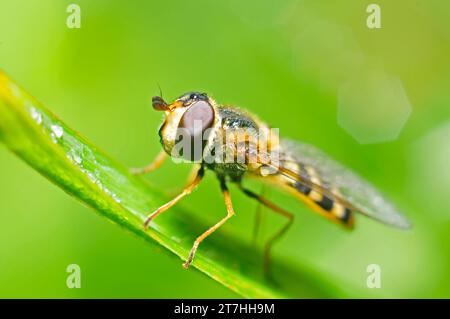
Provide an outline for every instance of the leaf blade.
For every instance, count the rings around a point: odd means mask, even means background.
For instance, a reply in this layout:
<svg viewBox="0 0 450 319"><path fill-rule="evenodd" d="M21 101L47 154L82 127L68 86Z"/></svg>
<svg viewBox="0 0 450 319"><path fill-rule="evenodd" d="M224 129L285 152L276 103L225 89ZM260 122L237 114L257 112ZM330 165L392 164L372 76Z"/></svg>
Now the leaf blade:
<svg viewBox="0 0 450 319"><path fill-rule="evenodd" d="M179 208L160 221L152 224L152 228L146 232L142 227L147 213L167 200L162 193L139 178L131 175L125 167L108 156L64 123L6 75L0 71L0 138L14 153L47 178L68 193L93 208L103 216L150 242L157 243L182 259L186 258L196 234L200 234L208 226L191 214ZM252 248L228 236L221 234L204 242L198 252L193 266L238 294L247 298L330 297L338 293L338 289L324 279L319 273L304 266L291 267L285 263L274 264L280 274L284 274L281 283L273 283L262 275L260 257ZM296 283L294 288L292 282Z"/></svg>

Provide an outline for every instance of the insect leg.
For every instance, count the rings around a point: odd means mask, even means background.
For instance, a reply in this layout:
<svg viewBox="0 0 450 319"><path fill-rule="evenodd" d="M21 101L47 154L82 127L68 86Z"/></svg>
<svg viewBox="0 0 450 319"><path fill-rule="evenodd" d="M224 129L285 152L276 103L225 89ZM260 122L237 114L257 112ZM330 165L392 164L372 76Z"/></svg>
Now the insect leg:
<svg viewBox="0 0 450 319"><path fill-rule="evenodd" d="M163 149L152 162L146 166L141 168L132 168L131 167L130 172L135 175L140 175L148 173L160 167L163 162L164 162L168 155Z"/></svg>
<svg viewBox="0 0 450 319"><path fill-rule="evenodd" d="M195 164L192 168L188 175L187 179L186 180L186 186L191 184L195 179L197 175L198 169L199 171L200 164Z"/></svg>
<svg viewBox="0 0 450 319"><path fill-rule="evenodd" d="M197 173L201 165L202 164L194 164L187 177L186 180L185 184L181 187L177 187L174 189L169 191L168 194L174 196L175 196L183 189L189 186L195 179L197 175Z"/></svg>
<svg viewBox="0 0 450 319"><path fill-rule="evenodd" d="M227 216L222 219L217 223L206 231L196 239L191 250L187 260L182 266L187 269L192 262L194 258L197 249L199 245L202 241L216 230L226 222L230 218L234 215L234 211L232 205L230 194L225 182L224 179L220 179L220 184L224 199L227 211Z"/></svg>
<svg viewBox="0 0 450 319"><path fill-rule="evenodd" d="M255 218L253 230L252 238L252 242L255 246L257 241L262 222L263 214L263 205L259 202L258 202L255 214ZM265 189L264 184L261 191L261 196L264 196L266 192L266 187Z"/></svg>
<svg viewBox="0 0 450 319"><path fill-rule="evenodd" d="M291 213L281 208L273 203L262 196L257 194L250 190L245 188L240 184L237 186L248 196L256 200L276 213L281 215L287 218L288 222L275 234L268 240L264 247L264 269L266 274L270 274L270 265L271 249L273 245L276 241L282 237L286 232L292 224L295 216Z"/></svg>
<svg viewBox="0 0 450 319"><path fill-rule="evenodd" d="M174 205L180 200L184 197L192 192L200 182L202 179L204 175L204 168L202 167L201 166L197 173L196 177L192 182L192 183L185 187L182 192L173 199L160 207L148 216L144 224L144 228L147 229L149 224L154 218Z"/></svg>

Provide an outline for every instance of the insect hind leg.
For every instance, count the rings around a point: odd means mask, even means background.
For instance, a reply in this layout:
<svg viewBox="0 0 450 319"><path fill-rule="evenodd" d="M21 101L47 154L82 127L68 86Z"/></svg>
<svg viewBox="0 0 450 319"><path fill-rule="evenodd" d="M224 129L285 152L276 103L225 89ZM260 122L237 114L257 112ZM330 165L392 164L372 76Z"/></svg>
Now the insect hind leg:
<svg viewBox="0 0 450 319"><path fill-rule="evenodd" d="M264 197L255 193L252 191L243 187L242 184L238 184L238 186L243 193L252 198L256 200L263 205L269 208L274 212L288 219L288 222L276 233L267 241L264 247L264 271L267 276L271 276L270 268L271 254L272 246L286 233L293 223L294 219L294 215L271 202Z"/></svg>
<svg viewBox="0 0 450 319"><path fill-rule="evenodd" d="M252 239L252 243L255 247L259 237L261 226L262 228L263 218L263 210L264 204L263 206L261 202L258 202L255 213L254 226L253 225ZM261 191L261 196L265 196L266 192L266 189L263 184L263 187Z"/></svg>

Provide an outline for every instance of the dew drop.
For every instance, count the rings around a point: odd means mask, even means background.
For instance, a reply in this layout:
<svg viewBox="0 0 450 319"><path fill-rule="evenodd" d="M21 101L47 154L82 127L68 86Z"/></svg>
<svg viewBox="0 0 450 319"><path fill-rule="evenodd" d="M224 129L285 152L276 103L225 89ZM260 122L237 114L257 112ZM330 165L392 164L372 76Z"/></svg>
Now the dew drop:
<svg viewBox="0 0 450 319"><path fill-rule="evenodd" d="M114 194L113 192L112 197L114 200L115 201L118 203L122 202L121 201L120 198L118 198L116 194Z"/></svg>
<svg viewBox="0 0 450 319"><path fill-rule="evenodd" d="M52 132L55 134L56 138L61 138L63 134L64 133L63 128L58 125L52 125L51 128Z"/></svg>
<svg viewBox="0 0 450 319"><path fill-rule="evenodd" d="M81 157L76 154L72 154L72 158L75 163L80 164L82 163L82 161Z"/></svg>
<svg viewBox="0 0 450 319"><path fill-rule="evenodd" d="M39 125L42 123L42 115L35 109L37 108L31 107L30 110L30 114L33 120Z"/></svg>

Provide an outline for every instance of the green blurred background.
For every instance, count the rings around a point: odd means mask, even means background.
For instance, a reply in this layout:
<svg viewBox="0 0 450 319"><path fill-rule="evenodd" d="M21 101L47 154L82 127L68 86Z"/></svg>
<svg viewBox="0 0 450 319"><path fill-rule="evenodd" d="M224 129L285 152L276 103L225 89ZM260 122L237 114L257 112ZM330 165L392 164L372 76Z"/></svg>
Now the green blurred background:
<svg viewBox="0 0 450 319"><path fill-rule="evenodd" d="M168 100L190 90L208 91L221 103L235 104L247 108L280 129L282 135L314 144L373 182L413 221L412 231L398 231L359 216L354 232L345 232L284 195L271 190L269 197L297 214L295 226L275 248L275 256L296 263L307 263L327 275L343 290L343 297L450 297L450 195L450 5L442 1L375 1L381 6L382 28L373 30L366 26L368 1L261 1L173 1L75 1L81 8L81 29L66 28L66 7L73 2L57 0L21 1L2 0L0 4L0 66L68 124L117 159L129 166L143 166L160 151L157 132L162 116L151 109L151 96L159 93L158 83ZM130 297L141 298L239 297L195 270L184 270L179 259L168 255L101 218L40 176L2 146L0 152L0 297ZM202 215L211 224L225 213L216 180L210 175L194 194L179 204ZM237 216L223 227L250 242L256 204L232 189ZM176 191L184 182L189 166L169 163L145 178L168 191ZM82 275L81 289L67 289L65 268L72 263L80 264ZM374 263L381 266L382 288L368 290L366 266ZM269 234L279 219L265 216L262 236ZM362 144L357 141L372 136L378 143ZM355 109L350 101L368 101ZM342 88L349 83L351 90L342 96Z"/></svg>

